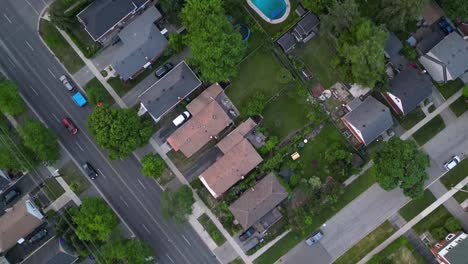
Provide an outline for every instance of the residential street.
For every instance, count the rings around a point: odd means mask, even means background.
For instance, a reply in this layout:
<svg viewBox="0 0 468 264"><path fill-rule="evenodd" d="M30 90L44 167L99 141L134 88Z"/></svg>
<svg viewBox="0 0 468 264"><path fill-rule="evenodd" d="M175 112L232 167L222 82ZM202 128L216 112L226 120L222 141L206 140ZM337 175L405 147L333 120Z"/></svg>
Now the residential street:
<svg viewBox="0 0 468 264"><path fill-rule="evenodd" d="M1 0L0 28L0 69L10 78L17 82L21 93L25 99L33 108L50 129L56 133L60 141L79 165L87 160L96 167L101 175L94 183L138 237L147 241L152 245L160 263L219 263L214 256L199 237L189 225L178 227L162 218L159 208L159 199L162 191L154 181L140 175L140 164L133 155L125 160L108 161L106 157L106 153L99 148L86 130L86 120L92 109L88 106L80 108L72 102L71 96L62 85L57 78L66 72L39 39L37 32L38 17L46 2L39 0ZM74 120L80 131L77 135L71 136L58 120L67 115Z"/></svg>

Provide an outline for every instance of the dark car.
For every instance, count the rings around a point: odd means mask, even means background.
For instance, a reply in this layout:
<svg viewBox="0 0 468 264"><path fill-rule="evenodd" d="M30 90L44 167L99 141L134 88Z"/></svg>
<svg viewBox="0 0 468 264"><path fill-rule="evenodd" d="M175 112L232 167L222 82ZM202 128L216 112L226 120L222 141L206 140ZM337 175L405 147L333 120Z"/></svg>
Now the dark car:
<svg viewBox="0 0 468 264"><path fill-rule="evenodd" d="M160 67L155 71L155 75L157 78L161 78L165 75L174 67L172 63L166 63Z"/></svg>
<svg viewBox="0 0 468 264"><path fill-rule="evenodd" d="M248 229L243 233L239 236L240 241L244 241L251 237L255 232L255 228L253 227L251 227Z"/></svg>
<svg viewBox="0 0 468 264"><path fill-rule="evenodd" d="M28 242L30 244L32 244L39 241L43 239L47 236L48 232L46 229L41 229L32 236L31 237Z"/></svg>
<svg viewBox="0 0 468 264"><path fill-rule="evenodd" d="M311 246L317 243L323 236L323 235L322 231L318 230L319 231L314 232L309 238L305 240L305 243L309 246Z"/></svg>
<svg viewBox="0 0 468 264"><path fill-rule="evenodd" d="M62 119L62 123L69 132L69 133L73 135L77 133L78 131L78 129L71 119L67 117L66 117Z"/></svg>
<svg viewBox="0 0 468 264"><path fill-rule="evenodd" d="M7 192L6 193L3 198L3 202L5 206L9 204L15 200L19 195L20 197L21 192L18 189L14 188L16 189L12 189Z"/></svg>
<svg viewBox="0 0 468 264"><path fill-rule="evenodd" d="M98 175L98 174L95 168L88 162L87 162L82 165L82 166L84 170L85 171L87 176L94 180Z"/></svg>

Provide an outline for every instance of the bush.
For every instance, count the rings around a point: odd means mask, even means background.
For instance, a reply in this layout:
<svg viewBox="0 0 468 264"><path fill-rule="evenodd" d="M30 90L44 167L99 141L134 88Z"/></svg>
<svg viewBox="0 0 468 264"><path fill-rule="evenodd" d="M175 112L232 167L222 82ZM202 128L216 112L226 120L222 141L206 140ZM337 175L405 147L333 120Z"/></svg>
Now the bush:
<svg viewBox="0 0 468 264"><path fill-rule="evenodd" d="M265 143L259 150L259 152L263 155L267 154L268 153L272 150L273 150L275 146L279 143L279 141L278 137L274 136L273 136L269 138Z"/></svg>
<svg viewBox="0 0 468 264"><path fill-rule="evenodd" d="M292 77L291 72L286 69L287 68L283 68L279 70L276 77L278 82L281 84L285 84L289 83L292 79Z"/></svg>
<svg viewBox="0 0 468 264"><path fill-rule="evenodd" d="M451 217L447 219L444 225L444 227L448 232L453 233L454 233L461 230L461 226L459 222L453 217Z"/></svg>
<svg viewBox="0 0 468 264"><path fill-rule="evenodd" d="M178 54L179 53L185 49L186 43L185 43L183 35L177 34L170 34L169 37L169 44L167 50L166 49L167 54L172 55Z"/></svg>
<svg viewBox="0 0 468 264"><path fill-rule="evenodd" d="M148 177L159 178L162 174L166 168L166 165L164 161L159 155L155 154L148 154L143 157L141 161L142 163L142 173L143 175Z"/></svg>
<svg viewBox="0 0 468 264"><path fill-rule="evenodd" d="M266 103L266 99L263 93L257 93L248 101L246 107L245 106L245 111L243 114L248 117L249 116L257 115L262 113L265 105Z"/></svg>
<svg viewBox="0 0 468 264"><path fill-rule="evenodd" d="M432 236L438 241L440 241L444 239L448 234L447 229L446 231L443 227L439 227L432 230L431 231Z"/></svg>

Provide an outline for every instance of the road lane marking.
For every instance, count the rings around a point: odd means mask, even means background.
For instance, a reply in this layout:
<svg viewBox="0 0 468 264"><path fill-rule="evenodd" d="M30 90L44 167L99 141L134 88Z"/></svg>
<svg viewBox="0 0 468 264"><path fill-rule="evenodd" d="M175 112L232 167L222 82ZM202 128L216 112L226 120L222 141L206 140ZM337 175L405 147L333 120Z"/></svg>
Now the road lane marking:
<svg viewBox="0 0 468 264"><path fill-rule="evenodd" d="M49 73L56 79L56 77L52 71L48 68Z"/></svg>
<svg viewBox="0 0 468 264"><path fill-rule="evenodd" d="M35 94L38 95L40 94L31 86L30 87L29 85L30 89L32 89Z"/></svg>
<svg viewBox="0 0 468 264"><path fill-rule="evenodd" d="M11 63L14 68L16 68L17 67L13 60L10 60L12 59L8 57L8 61Z"/></svg>
<svg viewBox="0 0 468 264"><path fill-rule="evenodd" d="M39 13L34 7L28 0L25 0L28 4L34 11L38 16L39 14Z"/></svg>
<svg viewBox="0 0 468 264"><path fill-rule="evenodd" d="M142 224L142 227L146 230L148 234L151 234L150 230L147 228L145 224Z"/></svg>
<svg viewBox="0 0 468 264"><path fill-rule="evenodd" d="M122 196L121 195L119 196L123 203L129 208L129 205L128 204Z"/></svg>
<svg viewBox="0 0 468 264"><path fill-rule="evenodd" d="M53 116L57 121L58 122L60 123L60 119L54 114L52 114Z"/></svg>
<svg viewBox="0 0 468 264"><path fill-rule="evenodd" d="M106 178L105 174L101 172L103 171L99 170L101 169L97 169L100 175L101 175L105 178Z"/></svg>
<svg viewBox="0 0 468 264"><path fill-rule="evenodd" d="M138 181L142 187L142 188L146 190L146 188L144 184L142 183L140 179L138 179Z"/></svg>
<svg viewBox="0 0 468 264"><path fill-rule="evenodd" d="M34 51L33 47L31 46L29 42L25 40L25 42L29 48L33 51Z"/></svg>
<svg viewBox="0 0 468 264"><path fill-rule="evenodd" d="M11 24L12 24L12 22L6 14L3 14L6 20Z"/></svg>
<svg viewBox="0 0 468 264"><path fill-rule="evenodd" d="M171 262L175 264L175 263L171 257L167 254L165 255L168 257Z"/></svg>
<svg viewBox="0 0 468 264"><path fill-rule="evenodd" d="M75 142L75 143L81 151L85 151L84 150L81 145L77 142Z"/></svg>
<svg viewBox="0 0 468 264"><path fill-rule="evenodd" d="M193 246L191 244L188 240L184 235L182 235L183 239L187 242L188 245Z"/></svg>

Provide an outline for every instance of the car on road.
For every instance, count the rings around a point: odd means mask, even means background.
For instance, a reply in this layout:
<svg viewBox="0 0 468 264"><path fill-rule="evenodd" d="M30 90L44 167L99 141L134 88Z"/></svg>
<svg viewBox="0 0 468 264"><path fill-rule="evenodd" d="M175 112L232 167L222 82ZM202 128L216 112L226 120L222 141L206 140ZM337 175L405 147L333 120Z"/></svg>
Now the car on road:
<svg viewBox="0 0 468 264"><path fill-rule="evenodd" d="M311 246L317 243L323 236L323 234L321 230L317 230L319 231L314 232L310 237L305 240L305 243L309 246Z"/></svg>
<svg viewBox="0 0 468 264"><path fill-rule="evenodd" d="M155 71L155 75L157 78L161 78L169 72L174 66L172 63L166 63L160 67Z"/></svg>
<svg viewBox="0 0 468 264"><path fill-rule="evenodd" d="M255 228L253 227L251 227L248 229L243 233L239 236L239 240L241 241L245 241L249 238L255 233Z"/></svg>
<svg viewBox="0 0 468 264"><path fill-rule="evenodd" d="M187 120L189 119L191 115L190 114L188 111L184 111L183 113L178 116L172 121L175 126L177 127L181 125Z"/></svg>
<svg viewBox="0 0 468 264"><path fill-rule="evenodd" d="M29 244L34 244L32 243L38 242L45 238L46 237L48 233L47 229L44 228L38 231L32 236L31 237L28 241Z"/></svg>
<svg viewBox="0 0 468 264"><path fill-rule="evenodd" d="M15 189L12 189L7 192L6 193L3 198L3 202L5 206L11 203L18 197L22 194L21 193L18 189L14 188Z"/></svg>
<svg viewBox="0 0 468 264"><path fill-rule="evenodd" d="M98 174L95 168L88 162L87 162L82 165L82 166L88 177L94 180L97 176L98 178Z"/></svg>
<svg viewBox="0 0 468 264"><path fill-rule="evenodd" d="M75 102L78 106L82 107L87 104L87 101L85 97L79 92L75 93L72 97Z"/></svg>
<svg viewBox="0 0 468 264"><path fill-rule="evenodd" d="M75 135L78 131L78 129L74 123L69 117L66 117L62 119L62 123L64 126L68 131L71 135Z"/></svg>
<svg viewBox="0 0 468 264"><path fill-rule="evenodd" d="M67 77L65 75L61 75L59 79L67 90L69 91L73 91L74 90L74 86L69 82Z"/></svg>
<svg viewBox="0 0 468 264"><path fill-rule="evenodd" d="M445 163L444 162L444 166L447 170L451 170L452 169L460 163L461 159L457 156L455 156L457 155L453 156L450 160Z"/></svg>

